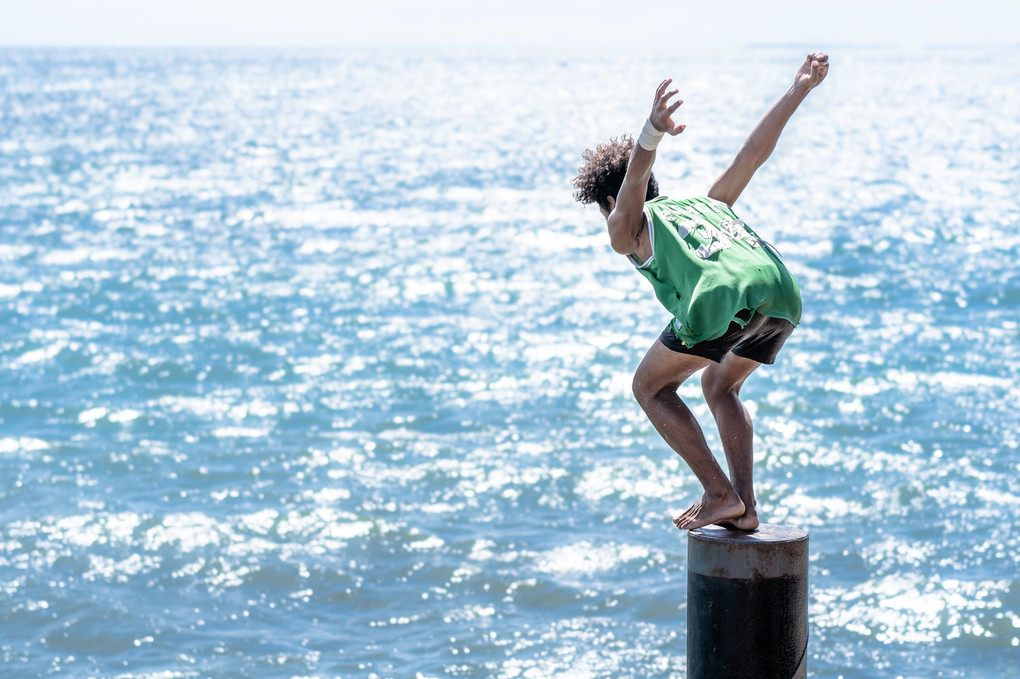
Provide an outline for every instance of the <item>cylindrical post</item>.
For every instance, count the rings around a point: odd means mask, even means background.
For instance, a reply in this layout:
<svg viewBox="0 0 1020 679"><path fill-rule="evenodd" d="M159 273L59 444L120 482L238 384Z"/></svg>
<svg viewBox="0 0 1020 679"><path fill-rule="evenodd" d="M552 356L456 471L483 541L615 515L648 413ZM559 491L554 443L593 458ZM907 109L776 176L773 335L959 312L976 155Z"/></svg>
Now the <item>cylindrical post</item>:
<svg viewBox="0 0 1020 679"><path fill-rule="evenodd" d="M802 530L784 525L762 524L756 532L739 532L716 526L709 526L690 531L688 539L688 623L687 650L689 679L801 679L806 678L808 575L808 534Z"/></svg>

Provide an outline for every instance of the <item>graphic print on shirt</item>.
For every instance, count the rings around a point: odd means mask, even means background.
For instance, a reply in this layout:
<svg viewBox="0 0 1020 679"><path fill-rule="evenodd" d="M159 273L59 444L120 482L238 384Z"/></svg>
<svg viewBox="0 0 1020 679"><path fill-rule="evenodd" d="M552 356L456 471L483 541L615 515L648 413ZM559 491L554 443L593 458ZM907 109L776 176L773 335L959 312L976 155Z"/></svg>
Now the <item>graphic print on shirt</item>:
<svg viewBox="0 0 1020 679"><path fill-rule="evenodd" d="M697 209L689 206L664 206L661 211L662 216L675 226L679 236L684 239L692 233L699 244L696 250L697 257L707 259L718 252L731 247L734 241L741 240L753 248L761 246L763 242L748 229L745 222L739 219L724 219L716 226L705 220Z"/></svg>

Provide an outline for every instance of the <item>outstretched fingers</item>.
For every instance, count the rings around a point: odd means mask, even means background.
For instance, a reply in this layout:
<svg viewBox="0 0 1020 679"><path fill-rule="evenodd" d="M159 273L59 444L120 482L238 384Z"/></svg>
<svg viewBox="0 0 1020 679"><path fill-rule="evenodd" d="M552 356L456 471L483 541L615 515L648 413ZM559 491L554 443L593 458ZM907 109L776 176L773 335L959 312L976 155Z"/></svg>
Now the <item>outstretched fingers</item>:
<svg viewBox="0 0 1020 679"><path fill-rule="evenodd" d="M655 94L656 104L662 96L666 89L672 82L672 78L667 78L662 81L658 87Z"/></svg>
<svg viewBox="0 0 1020 679"><path fill-rule="evenodd" d="M664 130L672 136L675 136L683 132L687 125L679 124L679 125L672 122L672 115L683 103L683 99L679 99L666 109L667 121L671 126L668 130Z"/></svg>
<svg viewBox="0 0 1020 679"><path fill-rule="evenodd" d="M650 118L652 125L659 131L675 136L683 132L686 126L677 124L672 120L672 116L684 102L681 98L672 103L669 101L679 93L679 89L669 87L672 83L672 78L667 78L661 82L656 91Z"/></svg>
<svg viewBox="0 0 1020 679"><path fill-rule="evenodd" d="M657 96L655 103L656 108L661 109L666 109L669 101L673 97L680 91L677 89L673 89L668 91L665 91Z"/></svg>

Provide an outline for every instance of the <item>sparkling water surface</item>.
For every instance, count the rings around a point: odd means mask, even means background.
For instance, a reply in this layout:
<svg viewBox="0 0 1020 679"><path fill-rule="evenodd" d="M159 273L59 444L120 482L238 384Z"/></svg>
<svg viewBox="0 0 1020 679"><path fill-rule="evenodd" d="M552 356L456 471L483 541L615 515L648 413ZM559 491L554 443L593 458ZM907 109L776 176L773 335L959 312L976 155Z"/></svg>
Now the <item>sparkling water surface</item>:
<svg viewBox="0 0 1020 679"><path fill-rule="evenodd" d="M646 283L610 247L598 210L573 203L569 183L584 148L640 127L660 78L676 77L688 131L662 144L656 169L664 194L702 195L764 111L784 91L806 49L762 48L715 55L606 56L116 50L0 50L0 649L5 677L676 677L685 674L686 539L669 520L700 493L695 479L652 429L629 393L632 372L667 320ZM1012 677L1020 673L1020 329L1020 207L1020 51L832 49L830 76L789 124L776 152L735 206L739 215L778 247L803 288L806 314L775 365L758 371L743 388L756 422L756 487L763 520L805 527L811 535L809 672L815 677ZM720 444L696 380L682 387L715 450Z"/></svg>

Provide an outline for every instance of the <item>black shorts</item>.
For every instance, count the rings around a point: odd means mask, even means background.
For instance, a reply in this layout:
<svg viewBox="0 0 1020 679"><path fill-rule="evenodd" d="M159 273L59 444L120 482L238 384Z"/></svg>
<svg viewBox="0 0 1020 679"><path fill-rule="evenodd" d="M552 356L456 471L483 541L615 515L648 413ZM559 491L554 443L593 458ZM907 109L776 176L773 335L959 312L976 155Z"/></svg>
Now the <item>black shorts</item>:
<svg viewBox="0 0 1020 679"><path fill-rule="evenodd" d="M673 331L671 322L666 327L658 339L668 348L679 353L700 356L719 363L729 351L738 356L766 364L773 364L781 348L796 326L784 319L755 314L749 310L743 310L736 315L742 320L751 319L743 329L736 321L731 323L725 334L715 339L702 341L691 347L685 346Z"/></svg>

